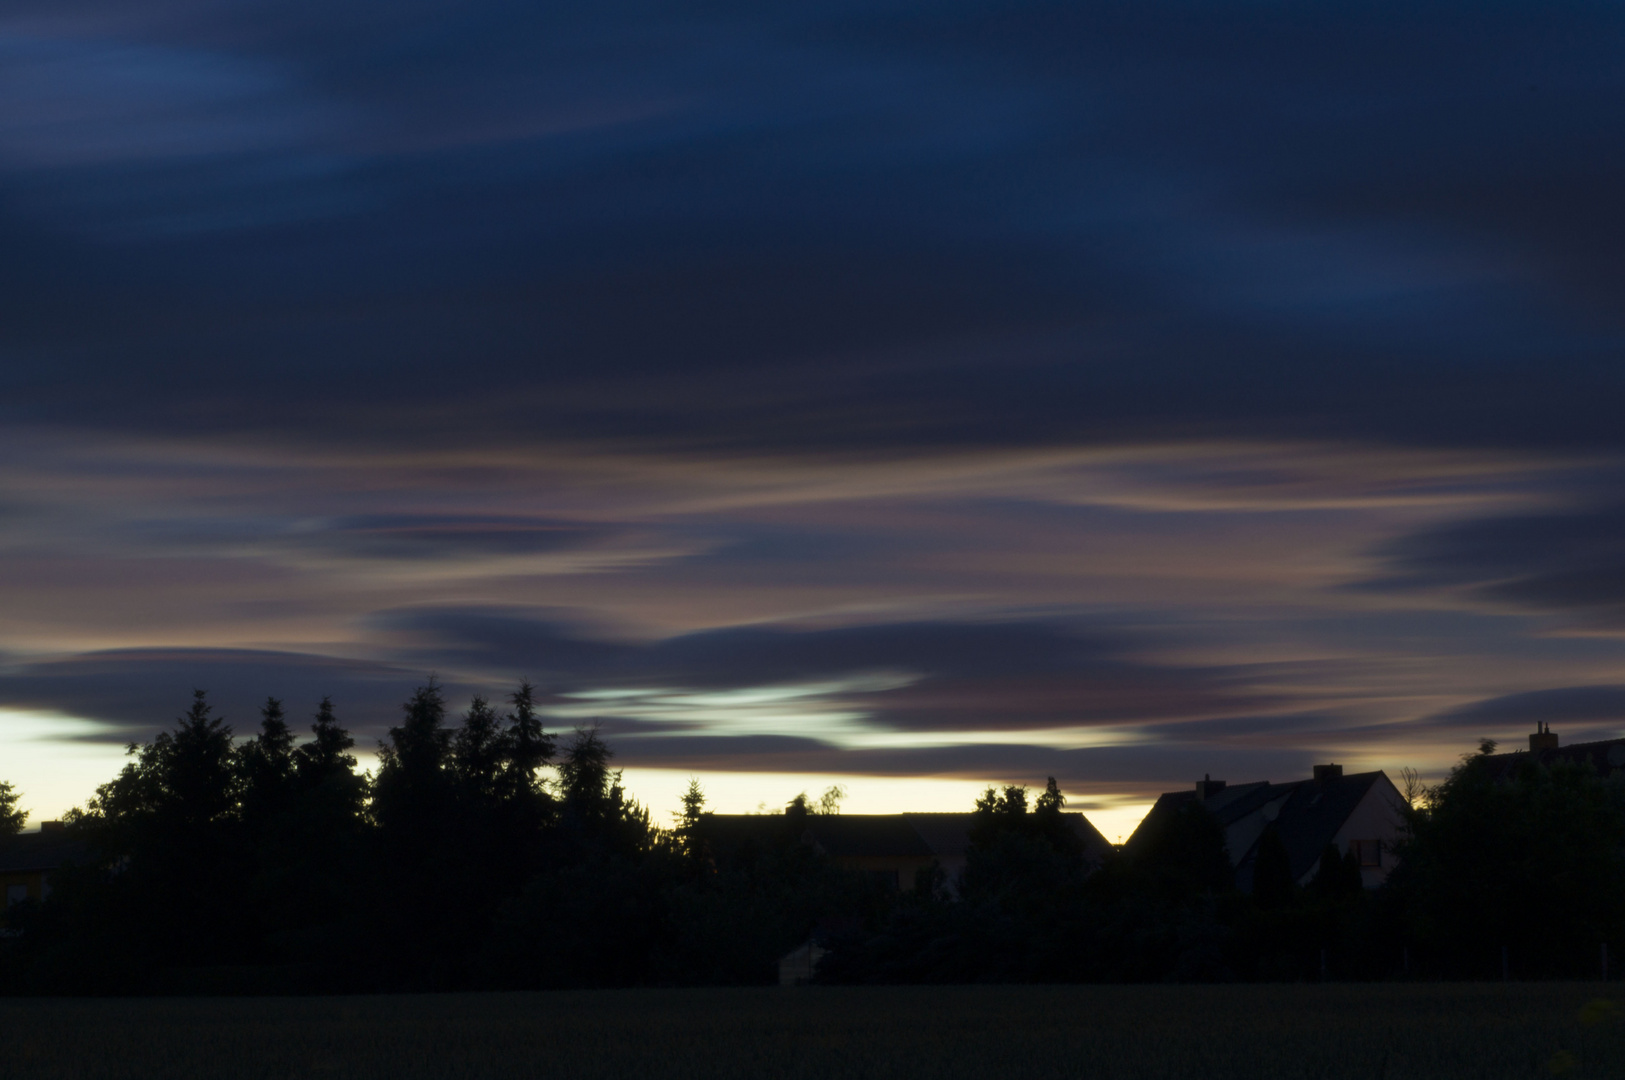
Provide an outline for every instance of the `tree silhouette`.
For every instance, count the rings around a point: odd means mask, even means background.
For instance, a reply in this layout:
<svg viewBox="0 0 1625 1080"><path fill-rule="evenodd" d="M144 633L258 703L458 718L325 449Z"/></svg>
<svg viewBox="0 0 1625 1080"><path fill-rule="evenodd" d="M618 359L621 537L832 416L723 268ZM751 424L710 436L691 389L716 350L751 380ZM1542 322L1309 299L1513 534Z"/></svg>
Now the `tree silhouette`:
<svg viewBox="0 0 1625 1080"><path fill-rule="evenodd" d="M1334 843L1328 843L1323 850L1318 865L1316 874L1310 883L1310 889L1318 895L1330 898L1356 896L1363 891L1363 881L1357 854L1352 847L1345 853L1340 854Z"/></svg>
<svg viewBox="0 0 1625 1080"><path fill-rule="evenodd" d="M0 841L20 832L28 817L28 812L19 807L20 795L11 783L0 780Z"/></svg>
<svg viewBox="0 0 1625 1080"><path fill-rule="evenodd" d="M251 862L241 841L240 773L230 727L213 715L204 690L195 690L190 709L174 725L145 745L131 744L127 763L116 778L100 786L83 811L71 816L71 825L91 842L106 867L115 871L103 908L95 918L98 936L119 954L161 958L172 964L203 964L238 951L252 926L240 917Z"/></svg>
<svg viewBox="0 0 1625 1080"><path fill-rule="evenodd" d="M314 738L298 747L295 753L296 771L303 785L312 786L319 783L336 768L353 769L357 760L348 752L354 747L354 740L340 725L335 715L330 697L322 697L311 728Z"/></svg>
<svg viewBox="0 0 1625 1080"><path fill-rule="evenodd" d="M1266 826L1260 837L1254 859L1252 896L1260 906L1268 908L1283 907L1293 899L1297 886L1291 871L1290 854L1274 823Z"/></svg>
<svg viewBox="0 0 1625 1080"><path fill-rule="evenodd" d="M1137 871L1164 894L1174 895L1225 892L1233 887L1233 872L1222 827L1200 803L1191 802L1179 806L1169 812L1148 819L1137 832L1127 852Z"/></svg>
<svg viewBox="0 0 1625 1080"><path fill-rule="evenodd" d="M618 791L619 774L610 772L609 763L614 753L600 737L596 727L577 729L558 766L561 803L567 821L577 829L590 830L607 821L612 812Z"/></svg>
<svg viewBox="0 0 1625 1080"><path fill-rule="evenodd" d="M261 731L240 748L238 756L242 784L243 816L257 829L265 819L282 811L294 788L296 771L295 738L286 721L281 702L272 696L261 709Z"/></svg>
<svg viewBox="0 0 1625 1080"><path fill-rule="evenodd" d="M1546 766L1524 757L1507 771L1490 759L1493 743L1465 758L1433 792L1426 805L1409 809L1406 820L1408 836L1398 847L1396 867L1389 879L1390 902L1421 962L1454 974L1500 977L1500 948L1506 947L1516 970L1524 976L1591 973L1600 944L1625 939L1625 787L1599 777L1590 765L1559 761Z"/></svg>
<svg viewBox="0 0 1625 1080"><path fill-rule="evenodd" d="M555 739L545 731L534 705L534 687L524 680L508 699L512 709L507 715L507 759L503 775L506 793L510 799L534 799L545 794L545 787L539 771L551 762L555 753Z"/></svg>
<svg viewBox="0 0 1625 1080"><path fill-rule="evenodd" d="M508 761L509 746L500 728L497 714L482 696L476 695L452 741L451 764L461 792L465 798L476 804L493 804L498 796L499 780Z"/></svg>
<svg viewBox="0 0 1625 1080"><path fill-rule="evenodd" d="M380 765L373 792L372 812L380 827L392 834L397 844L413 844L443 819L448 807L451 780L447 768L453 732L445 726L446 706L438 681L431 677L428 683L417 688L403 706L403 722L389 729L387 739L379 747Z"/></svg>

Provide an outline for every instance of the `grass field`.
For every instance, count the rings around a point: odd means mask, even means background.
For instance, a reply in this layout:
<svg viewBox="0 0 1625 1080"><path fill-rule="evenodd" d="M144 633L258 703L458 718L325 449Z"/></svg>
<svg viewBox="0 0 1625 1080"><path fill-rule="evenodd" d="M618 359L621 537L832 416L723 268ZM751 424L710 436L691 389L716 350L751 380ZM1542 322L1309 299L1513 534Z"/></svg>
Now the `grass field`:
<svg viewBox="0 0 1625 1080"><path fill-rule="evenodd" d="M1625 1077L1625 1022L1598 984L1424 985L1347 985L717 989L379 997L89 1000L0 999L0 1077L4 1080L151 1078L371 1078L395 1080L515 1077L639 1078L918 1078L994 1080L1205 1078L1374 1078Z"/></svg>

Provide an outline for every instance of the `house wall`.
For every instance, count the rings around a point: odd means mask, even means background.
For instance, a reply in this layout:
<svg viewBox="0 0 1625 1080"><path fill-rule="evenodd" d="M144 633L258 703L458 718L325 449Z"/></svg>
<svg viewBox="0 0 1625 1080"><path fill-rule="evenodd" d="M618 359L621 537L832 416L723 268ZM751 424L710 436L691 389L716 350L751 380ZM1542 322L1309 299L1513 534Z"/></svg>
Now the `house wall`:
<svg viewBox="0 0 1625 1080"><path fill-rule="evenodd" d="M1381 840L1381 866L1362 868L1362 882L1366 889L1375 889L1384 882L1394 866L1393 849L1402 832L1404 799L1393 783L1384 776L1374 783L1339 830L1334 840L1340 852L1347 853L1352 842L1359 840Z"/></svg>
<svg viewBox="0 0 1625 1080"><path fill-rule="evenodd" d="M828 951L814 942L809 941L781 958L779 962L779 980L781 986L798 986L811 982L816 973L817 963Z"/></svg>
<svg viewBox="0 0 1625 1080"><path fill-rule="evenodd" d="M844 856L833 859L843 869L880 875L895 874L898 890L911 891L915 888L917 871L931 866L936 860L930 857L903 856Z"/></svg>
<svg viewBox="0 0 1625 1080"><path fill-rule="evenodd" d="M965 871L968 861L967 855L962 854L950 856L939 857L938 862L943 872L944 883L950 894L957 895L959 881Z"/></svg>
<svg viewBox="0 0 1625 1080"><path fill-rule="evenodd" d="M49 888L46 872L41 870L19 871L0 872L0 909L17 898L16 890L21 888L25 899L42 900L49 895Z"/></svg>

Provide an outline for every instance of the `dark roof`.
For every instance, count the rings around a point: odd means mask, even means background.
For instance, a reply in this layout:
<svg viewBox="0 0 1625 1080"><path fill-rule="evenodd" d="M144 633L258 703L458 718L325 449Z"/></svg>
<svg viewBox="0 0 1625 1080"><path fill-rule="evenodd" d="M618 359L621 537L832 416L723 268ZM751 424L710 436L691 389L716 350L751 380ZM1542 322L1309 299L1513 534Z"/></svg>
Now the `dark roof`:
<svg viewBox="0 0 1625 1080"><path fill-rule="evenodd" d="M958 812L944 813L911 813L904 815L915 830L938 858L957 860L963 858L971 847L969 832L971 814Z"/></svg>
<svg viewBox="0 0 1625 1080"><path fill-rule="evenodd" d="M1228 786L1208 796L1201 804L1225 828L1283 798L1273 825L1288 851L1293 879L1300 878L1314 867L1326 846L1374 784L1385 777L1381 770L1320 780L1308 779L1278 784L1262 781ZM1135 839L1154 817L1198 802L1195 790L1164 793L1160 797L1127 844L1132 851ZM1245 891L1249 890L1256 840L1246 851L1230 852L1231 862L1237 869L1237 885Z"/></svg>
<svg viewBox="0 0 1625 1080"><path fill-rule="evenodd" d="M54 870L67 863L84 860L87 850L82 841L58 831L42 832L18 834L8 840L0 841L0 873Z"/></svg>
<svg viewBox="0 0 1625 1080"><path fill-rule="evenodd" d="M763 850L798 841L800 837L792 834L790 820L784 814L751 814L731 815L704 813L700 819L698 830L712 850L720 855L733 856L751 849Z"/></svg>
<svg viewBox="0 0 1625 1080"><path fill-rule="evenodd" d="M1320 781L1306 780L1271 788L1294 788L1273 824L1289 853L1292 877L1297 880L1314 868L1324 850L1370 789L1385 774L1377 771ZM1256 844L1241 859L1238 870L1244 863L1249 876Z"/></svg>
<svg viewBox="0 0 1625 1080"><path fill-rule="evenodd" d="M1228 826L1278 796L1278 789L1286 785L1274 785L1265 780L1241 784L1228 785L1204 801L1203 805L1222 826ZM1171 812L1180 807L1198 802L1195 790L1162 793L1128 842L1131 847L1147 821L1152 821L1154 816Z"/></svg>
<svg viewBox="0 0 1625 1080"><path fill-rule="evenodd" d="M839 814L808 817L807 835L820 850L833 857L910 857L933 858L937 853L905 815L865 815Z"/></svg>
<svg viewBox="0 0 1625 1080"><path fill-rule="evenodd" d="M1538 750L1521 749L1516 751L1489 755L1482 760L1499 776L1508 776L1521 764L1529 761L1548 766L1561 762L1579 765L1590 763L1600 776L1606 777L1617 772L1625 772L1625 739L1611 739Z"/></svg>
<svg viewBox="0 0 1625 1080"><path fill-rule="evenodd" d="M831 857L910 857L948 859L962 858L971 845L969 836L974 814L968 813L911 813L891 815L808 815L802 837ZM710 843L731 850L747 843L766 845L790 839L785 832L789 820L783 815L731 815L705 814L701 828ZM1098 860L1112 847L1081 812L1062 814L1083 842L1084 854Z"/></svg>

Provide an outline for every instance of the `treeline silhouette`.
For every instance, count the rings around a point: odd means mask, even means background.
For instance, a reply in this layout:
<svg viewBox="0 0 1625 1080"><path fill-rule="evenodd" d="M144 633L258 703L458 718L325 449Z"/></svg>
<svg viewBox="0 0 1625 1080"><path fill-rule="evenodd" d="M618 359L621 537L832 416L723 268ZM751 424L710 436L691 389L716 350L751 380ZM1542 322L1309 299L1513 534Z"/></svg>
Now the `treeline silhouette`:
<svg viewBox="0 0 1625 1080"><path fill-rule="evenodd" d="M129 763L66 822L84 855L54 875L49 899L11 905L0 942L0 988L17 993L351 992L773 982L778 957L813 936L826 950L817 977L826 982L1047 981L1549 977L1601 974L1602 945L1625 940L1625 787L1581 766L1525 764L1508 780L1486 766L1489 743L1410 807L1398 866L1383 890L1363 891L1358 868L1330 847L1307 888L1292 882L1283 853L1259 852L1253 894L1236 892L1221 829L1199 804L1166 818L1096 865L1060 816L1064 800L1053 782L1030 804L1024 787L989 790L976 804L966 869L954 883L935 868L901 891L833 865L802 840L815 806L799 795L745 844L717 845L708 836L702 790L692 783L669 829L629 796L596 729L579 729L560 745L543 727L527 683L498 707L479 697L455 723L434 681L414 691L381 746L376 776L357 774L353 740L324 699L305 740L297 740L279 701L268 700L255 735L238 743L200 691L172 730L131 749ZM0 843L22 823L14 789L0 783Z"/></svg>
<svg viewBox="0 0 1625 1080"><path fill-rule="evenodd" d="M579 730L560 746L543 727L527 683L509 695L501 710L479 697L456 723L433 681L415 691L381 745L376 776L357 774L353 740L324 699L306 740L297 741L279 700L266 702L257 733L239 744L200 691L173 729L132 750L126 767L66 820L66 833L83 844L84 858L52 875L49 900L12 905L0 945L0 988L24 993L256 992L363 991L765 982L774 978L777 958L829 912L868 914L875 893L862 879L836 871L798 841L805 800L796 801L768 842L723 863L706 855L697 835L704 795L693 785L676 826L662 829L623 789L608 746L593 729Z"/></svg>

